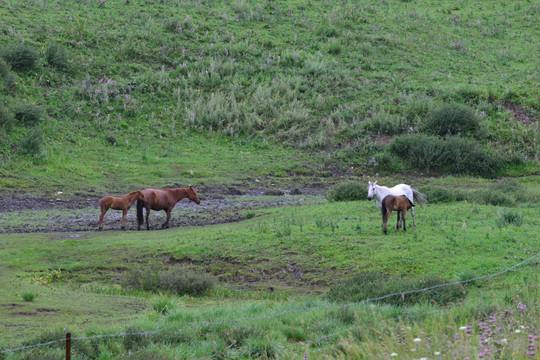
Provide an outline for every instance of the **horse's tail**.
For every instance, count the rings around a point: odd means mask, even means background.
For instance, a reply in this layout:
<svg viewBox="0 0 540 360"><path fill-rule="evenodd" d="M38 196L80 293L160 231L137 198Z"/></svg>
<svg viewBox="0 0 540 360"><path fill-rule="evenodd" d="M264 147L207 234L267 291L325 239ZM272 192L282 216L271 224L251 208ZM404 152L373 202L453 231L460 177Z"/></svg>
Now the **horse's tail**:
<svg viewBox="0 0 540 360"><path fill-rule="evenodd" d="M143 209L143 205L144 207L143 201L139 200L137 200L137 217L138 225L142 225L144 224Z"/></svg>
<svg viewBox="0 0 540 360"><path fill-rule="evenodd" d="M421 206L428 201L425 195L414 189L412 189L413 193L413 198L415 202L418 202Z"/></svg>
<svg viewBox="0 0 540 360"><path fill-rule="evenodd" d="M385 217L387 213L387 209L386 200L385 202L386 198L387 197L385 197L382 202L381 212L383 220L384 220Z"/></svg>

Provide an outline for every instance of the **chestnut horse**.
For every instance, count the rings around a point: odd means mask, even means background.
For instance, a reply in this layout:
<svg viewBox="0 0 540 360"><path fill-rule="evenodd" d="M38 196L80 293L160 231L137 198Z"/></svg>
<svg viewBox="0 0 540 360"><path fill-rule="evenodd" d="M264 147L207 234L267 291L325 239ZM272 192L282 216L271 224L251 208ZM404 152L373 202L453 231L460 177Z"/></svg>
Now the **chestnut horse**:
<svg viewBox="0 0 540 360"><path fill-rule="evenodd" d="M200 200L196 191L192 186L184 188L178 188L172 189L168 188L160 189L149 189L141 190L144 196L144 200L137 200L137 209L138 231L144 223L143 212L144 207L146 210L146 218L147 230L149 230L149 217L150 209L155 210L163 210L166 212L167 216L166 222L161 226L164 228L168 228L172 209L174 208L177 202L187 197L196 204L200 204Z"/></svg>
<svg viewBox="0 0 540 360"><path fill-rule="evenodd" d="M403 228L406 232L405 216L406 212L410 209L412 209L414 205L405 195L399 196L388 195L383 199L382 204L382 212L383 224L382 226L384 234L387 234L387 222L393 210L397 211L397 222L396 229L399 230L401 220L403 223Z"/></svg>
<svg viewBox="0 0 540 360"><path fill-rule="evenodd" d="M130 208L135 201L136 200L143 200L144 198L143 193L138 190L128 193L130 194L120 197L116 197L108 196L104 197L99 200L99 204L101 209L101 213L99 219L99 230L101 231L103 228L103 219L105 214L110 207L114 210L122 210L123 212L121 229L125 231L125 226L127 213Z"/></svg>

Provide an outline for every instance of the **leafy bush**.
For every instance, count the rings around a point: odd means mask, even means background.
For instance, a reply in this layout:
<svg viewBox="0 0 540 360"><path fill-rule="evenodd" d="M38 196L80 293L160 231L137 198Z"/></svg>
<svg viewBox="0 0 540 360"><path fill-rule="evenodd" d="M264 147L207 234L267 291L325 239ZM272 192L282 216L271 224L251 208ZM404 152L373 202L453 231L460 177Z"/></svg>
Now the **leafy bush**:
<svg viewBox="0 0 540 360"><path fill-rule="evenodd" d="M327 199L330 201L348 201L363 200L367 198L367 187L361 183L353 181L349 181L337 185L333 188L330 191L327 195Z"/></svg>
<svg viewBox="0 0 540 360"><path fill-rule="evenodd" d="M511 209L502 209L499 214L499 216L497 220L497 224L499 227L503 227L508 225L521 226L523 222L523 214L518 212Z"/></svg>
<svg viewBox="0 0 540 360"><path fill-rule="evenodd" d="M170 298L164 296L160 296L160 297L153 300L152 300L151 304L153 309L158 313L163 315L175 309L177 305L175 301L170 299Z"/></svg>
<svg viewBox="0 0 540 360"><path fill-rule="evenodd" d="M399 294L399 295L387 297L378 301L385 303L396 305L410 305L422 302L431 301L440 305L444 305L458 300L465 296L459 285L444 286L430 291L426 291L408 294L402 294L406 292L430 287L448 282L447 280L434 276L430 276L423 279L412 279L397 277L389 277L379 273L369 272L363 272L352 277L340 284L332 287L327 296L332 300L351 302L356 302L368 299L376 298L390 294Z"/></svg>
<svg viewBox="0 0 540 360"><path fill-rule="evenodd" d="M12 69L17 71L18 70L22 71L29 70L35 67L36 63L39 58L38 53L32 48L26 45L22 44L18 44L14 45L10 45L3 51L2 56L7 63L10 64Z"/></svg>
<svg viewBox="0 0 540 360"><path fill-rule="evenodd" d="M479 127L479 120L474 113L472 109L464 105L458 104L446 104L428 113L423 129L427 133L441 136L450 135L464 135L468 133L472 133L474 134Z"/></svg>
<svg viewBox="0 0 540 360"><path fill-rule="evenodd" d="M36 105L30 104L26 104L24 105L20 105L15 111L15 119L27 125L36 125L42 120L43 116L43 112L42 108Z"/></svg>
<svg viewBox="0 0 540 360"><path fill-rule="evenodd" d="M43 138L43 133L41 129L37 128L38 129L33 129L29 131L26 138L23 143L23 148L24 152L28 155L38 155L42 152Z"/></svg>
<svg viewBox="0 0 540 360"><path fill-rule="evenodd" d="M69 70L70 66L67 54L64 48L61 47L57 44L50 44L47 48L45 52L45 59L49 66L55 67L61 70Z"/></svg>
<svg viewBox="0 0 540 360"><path fill-rule="evenodd" d="M10 110L6 107L0 104L0 127L9 130L11 129L15 122L15 118L14 117Z"/></svg>
<svg viewBox="0 0 540 360"><path fill-rule="evenodd" d="M422 134L410 134L395 138L389 145L389 150L403 159L409 162L412 167L421 170L436 170L444 173L465 174L487 177L494 177L502 169L504 162L502 158L496 153L486 150L476 140L457 137L444 138Z"/></svg>

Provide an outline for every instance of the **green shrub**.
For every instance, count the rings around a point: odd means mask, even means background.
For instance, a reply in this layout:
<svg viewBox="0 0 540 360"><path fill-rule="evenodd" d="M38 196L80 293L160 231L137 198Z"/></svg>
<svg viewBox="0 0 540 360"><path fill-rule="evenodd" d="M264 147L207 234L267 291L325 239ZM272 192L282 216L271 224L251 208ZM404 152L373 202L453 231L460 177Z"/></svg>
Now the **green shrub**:
<svg viewBox="0 0 540 360"><path fill-rule="evenodd" d="M3 51L2 56L7 63L10 64L12 69L17 71L18 70L22 71L29 70L35 67L36 63L39 58L38 53L32 48L26 45L22 44L12 44Z"/></svg>
<svg viewBox="0 0 540 360"><path fill-rule="evenodd" d="M11 112L8 108L0 104L0 127L9 130L12 128L15 122L15 118Z"/></svg>
<svg viewBox="0 0 540 360"><path fill-rule="evenodd" d="M29 131L26 138L23 143L23 149L25 154L33 156L40 154L42 150L43 140L43 133L41 129L37 128Z"/></svg>
<svg viewBox="0 0 540 360"><path fill-rule="evenodd" d="M523 214L511 209L502 209L499 214L499 216L497 220L497 224L499 227L503 227L508 225L521 226L523 222Z"/></svg>
<svg viewBox="0 0 540 360"><path fill-rule="evenodd" d="M327 195L327 199L330 201L348 201L363 200L367 198L367 190L366 186L358 182L353 181L349 181L337 185L333 188L330 191Z"/></svg>
<svg viewBox="0 0 540 360"><path fill-rule="evenodd" d="M23 300L27 302L33 302L34 300L37 296L38 295L32 292L25 292L20 295Z"/></svg>
<svg viewBox="0 0 540 360"><path fill-rule="evenodd" d="M465 135L469 133L474 134L479 127L479 120L474 113L472 109L464 105L458 104L447 104L429 112L424 125L423 130L427 133L441 136L452 135Z"/></svg>
<svg viewBox="0 0 540 360"><path fill-rule="evenodd" d="M410 134L395 138L389 145L389 150L400 157L404 160L409 162L412 167L421 170L434 170L446 173L476 175L491 178L497 175L501 170L504 164L502 157L492 151L486 150L476 141L472 139L466 139L458 137L452 137L444 138L422 134Z"/></svg>
<svg viewBox="0 0 540 360"><path fill-rule="evenodd" d="M151 304L153 309L158 313L163 315L164 314L168 313L176 308L176 302L173 300L169 298L164 296L161 296L157 298L152 300Z"/></svg>
<svg viewBox="0 0 540 360"><path fill-rule="evenodd" d="M15 111L15 119L22 123L26 125L35 125L39 123L43 118L43 112L42 108L36 105L30 104L26 104L24 105L20 105Z"/></svg>
<svg viewBox="0 0 540 360"><path fill-rule="evenodd" d="M210 275L198 273L191 271L187 271L180 268L173 268L163 273L160 280L162 288L172 291L180 295L200 295L205 293L211 289L214 284L214 280Z"/></svg>
<svg viewBox="0 0 540 360"><path fill-rule="evenodd" d="M45 52L45 59L49 66L55 67L61 70L69 70L70 66L67 54L64 48L61 47L57 44L50 44L47 48Z"/></svg>
<svg viewBox="0 0 540 360"><path fill-rule="evenodd" d="M440 287L430 291L416 292L408 294L403 293L430 287L449 282L446 280L438 277L432 276L421 279L412 279L397 277L389 277L379 273L367 272L358 274L331 288L327 296L332 300L351 302L356 302L381 297L390 294L399 294L399 295L387 297L378 301L385 303L396 305L410 305L427 301L434 302L440 305L445 305L458 300L465 296L459 285L455 285Z"/></svg>

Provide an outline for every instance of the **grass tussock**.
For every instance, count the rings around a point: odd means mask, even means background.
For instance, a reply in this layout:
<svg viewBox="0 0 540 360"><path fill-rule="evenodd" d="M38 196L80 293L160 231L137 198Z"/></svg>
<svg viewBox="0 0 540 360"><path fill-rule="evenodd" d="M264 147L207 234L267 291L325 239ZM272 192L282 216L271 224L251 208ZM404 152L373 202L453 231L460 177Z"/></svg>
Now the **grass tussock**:
<svg viewBox="0 0 540 360"><path fill-rule="evenodd" d="M367 189L365 185L359 182L353 181L348 181L335 186L330 190L326 196L329 201L350 201L365 200L367 197Z"/></svg>

